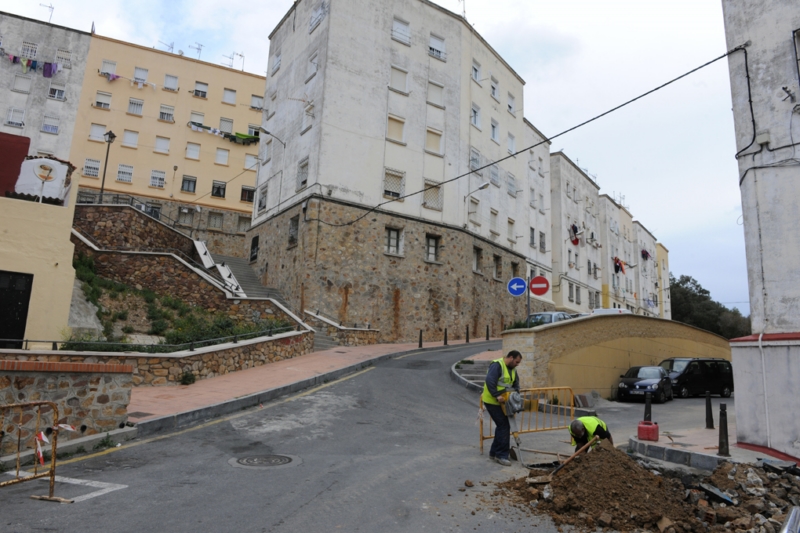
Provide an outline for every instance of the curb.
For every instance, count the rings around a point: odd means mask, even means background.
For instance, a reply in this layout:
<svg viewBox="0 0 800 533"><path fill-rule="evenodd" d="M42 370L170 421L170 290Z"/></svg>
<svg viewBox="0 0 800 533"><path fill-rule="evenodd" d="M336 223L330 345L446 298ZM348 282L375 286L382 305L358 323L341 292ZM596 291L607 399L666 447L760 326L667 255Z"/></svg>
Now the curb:
<svg viewBox="0 0 800 533"><path fill-rule="evenodd" d="M729 462L736 463L745 461L738 461L730 457L723 457L684 450L658 444L654 442L640 440L634 436L630 436L628 448L640 456L677 464L707 471L713 471L721 462Z"/></svg>
<svg viewBox="0 0 800 533"><path fill-rule="evenodd" d="M173 430L205 420L216 418L262 404L286 395L294 393L320 385L371 366L378 362L409 354L436 351L449 348L452 346L437 346L386 354L330 372L275 388L192 410L143 421L135 424L138 431L137 437L142 437L156 433ZM486 344L498 341L494 340L468 343L474 345ZM469 346L466 344L459 344L454 347Z"/></svg>

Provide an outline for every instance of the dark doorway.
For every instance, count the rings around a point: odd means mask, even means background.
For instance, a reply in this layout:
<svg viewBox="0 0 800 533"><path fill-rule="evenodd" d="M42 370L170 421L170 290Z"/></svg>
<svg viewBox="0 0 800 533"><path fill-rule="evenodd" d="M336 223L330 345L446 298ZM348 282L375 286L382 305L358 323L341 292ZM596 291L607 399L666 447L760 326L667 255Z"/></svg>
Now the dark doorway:
<svg viewBox="0 0 800 533"><path fill-rule="evenodd" d="M4 271L0 271L0 348L12 348L21 349L26 326L33 279L33 275Z"/></svg>

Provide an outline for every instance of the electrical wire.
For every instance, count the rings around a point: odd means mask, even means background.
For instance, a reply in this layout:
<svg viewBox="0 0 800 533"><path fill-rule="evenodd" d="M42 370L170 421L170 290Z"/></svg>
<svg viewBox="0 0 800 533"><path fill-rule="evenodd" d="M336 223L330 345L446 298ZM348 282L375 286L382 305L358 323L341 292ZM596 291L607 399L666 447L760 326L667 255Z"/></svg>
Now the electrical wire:
<svg viewBox="0 0 800 533"><path fill-rule="evenodd" d="M377 204L352 220L344 223L334 223L319 219L309 219L308 222L318 222L331 227L343 227L352 225L365 218L383 206L392 203L420 194L426 191L480 172L492 166L517 156L559 137L578 129L633 103L672 84L738 51L745 51L745 62L748 84L748 94L750 93L749 72L747 65L747 54L745 45L741 45L693 69L627 101L587 120L565 130L557 134L500 159L490 162L483 166L472 169L465 173L441 182L433 186L424 188L414 192ZM755 141L755 122L752 107L752 98L750 98L751 116L753 123L753 141L741 151L737 155L751 146Z"/></svg>

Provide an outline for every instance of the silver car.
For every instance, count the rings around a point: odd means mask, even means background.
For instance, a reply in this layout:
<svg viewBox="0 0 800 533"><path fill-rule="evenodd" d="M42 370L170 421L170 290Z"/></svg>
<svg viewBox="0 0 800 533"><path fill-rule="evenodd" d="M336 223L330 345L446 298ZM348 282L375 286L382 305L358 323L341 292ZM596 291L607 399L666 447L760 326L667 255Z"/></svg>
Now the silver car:
<svg viewBox="0 0 800 533"><path fill-rule="evenodd" d="M528 316L528 327L534 327L542 325L549 324L566 320L570 320L572 318L568 313L562 312L543 312L539 313L535 313Z"/></svg>

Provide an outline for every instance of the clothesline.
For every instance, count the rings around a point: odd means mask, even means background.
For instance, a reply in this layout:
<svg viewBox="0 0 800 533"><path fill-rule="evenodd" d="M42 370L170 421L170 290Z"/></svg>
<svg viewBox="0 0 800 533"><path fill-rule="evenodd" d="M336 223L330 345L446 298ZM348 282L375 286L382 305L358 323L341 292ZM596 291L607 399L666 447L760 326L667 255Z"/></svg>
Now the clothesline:
<svg viewBox="0 0 800 533"><path fill-rule="evenodd" d="M232 142L239 144L248 145L259 142L259 135L251 135L240 133L231 134L205 125L190 121L186 124L194 131L201 131L225 138Z"/></svg>
<svg viewBox="0 0 800 533"><path fill-rule="evenodd" d="M139 89L142 89L144 85L152 86L153 90L157 90L157 87L155 83L148 82L144 82L129 78L119 75L113 73L101 72L98 68L98 72L100 76L105 77L108 81L110 83L118 79L124 79L129 81L132 86L137 85Z"/></svg>
<svg viewBox="0 0 800 533"><path fill-rule="evenodd" d="M62 71L64 67L63 63L46 62L25 58L4 52L3 50L3 55L7 57L12 64L20 64L23 73L28 73L29 70L35 72L42 69L44 78L51 78Z"/></svg>

